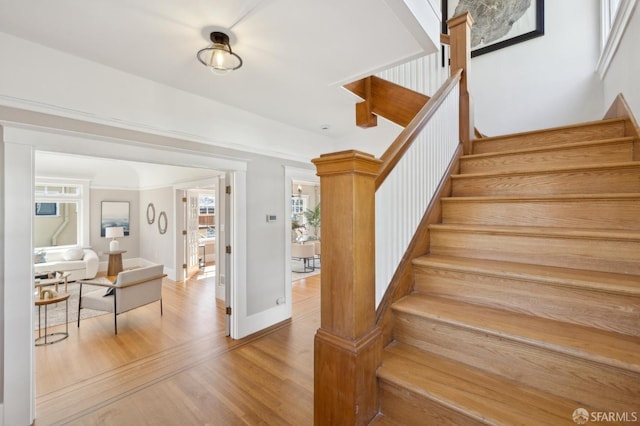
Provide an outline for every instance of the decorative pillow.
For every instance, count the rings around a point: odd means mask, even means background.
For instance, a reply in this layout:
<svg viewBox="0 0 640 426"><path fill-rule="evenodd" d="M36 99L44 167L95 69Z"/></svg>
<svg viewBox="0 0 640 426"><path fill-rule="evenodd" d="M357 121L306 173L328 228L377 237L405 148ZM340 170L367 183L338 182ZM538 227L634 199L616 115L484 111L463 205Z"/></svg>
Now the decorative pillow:
<svg viewBox="0 0 640 426"><path fill-rule="evenodd" d="M63 258L64 260L69 261L82 260L84 256L84 252L82 248L72 248L63 253Z"/></svg>
<svg viewBox="0 0 640 426"><path fill-rule="evenodd" d="M42 263L46 263L46 251L42 250L40 250L34 254L34 263L37 264Z"/></svg>
<svg viewBox="0 0 640 426"><path fill-rule="evenodd" d="M109 287L106 292L103 296L104 297L114 295L115 288L113 287ZM115 285L117 284L117 279L112 283Z"/></svg>

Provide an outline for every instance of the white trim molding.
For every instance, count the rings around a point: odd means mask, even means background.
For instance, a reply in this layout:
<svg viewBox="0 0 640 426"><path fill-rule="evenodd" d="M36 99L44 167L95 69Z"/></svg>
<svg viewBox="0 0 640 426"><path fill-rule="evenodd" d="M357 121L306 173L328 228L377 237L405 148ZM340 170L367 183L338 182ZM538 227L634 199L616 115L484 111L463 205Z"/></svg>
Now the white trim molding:
<svg viewBox="0 0 640 426"><path fill-rule="evenodd" d="M616 52L638 0L620 0L620 2L615 17L612 22L598 61L596 66L596 70L602 80L604 78ZM601 26L605 29L609 27L608 22L610 18L607 10L608 0L603 0L603 9Z"/></svg>

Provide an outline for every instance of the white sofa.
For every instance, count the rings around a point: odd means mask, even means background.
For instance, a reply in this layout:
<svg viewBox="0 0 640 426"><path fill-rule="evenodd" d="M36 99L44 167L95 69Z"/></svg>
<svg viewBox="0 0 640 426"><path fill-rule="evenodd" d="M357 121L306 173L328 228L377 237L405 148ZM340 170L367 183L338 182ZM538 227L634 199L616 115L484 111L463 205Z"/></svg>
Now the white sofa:
<svg viewBox="0 0 640 426"><path fill-rule="evenodd" d="M34 273L38 275L52 272L61 271L69 273L68 281L74 281L94 278L98 271L99 261L97 253L91 249L73 248L65 250L55 250L49 251L44 254L44 262L34 264ZM36 263L40 256L35 255Z"/></svg>

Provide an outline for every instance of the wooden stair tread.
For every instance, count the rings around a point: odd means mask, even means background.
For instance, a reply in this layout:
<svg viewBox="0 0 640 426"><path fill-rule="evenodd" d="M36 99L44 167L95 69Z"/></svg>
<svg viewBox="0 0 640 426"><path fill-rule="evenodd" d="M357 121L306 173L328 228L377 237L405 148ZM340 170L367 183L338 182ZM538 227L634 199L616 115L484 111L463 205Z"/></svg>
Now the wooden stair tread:
<svg viewBox="0 0 640 426"><path fill-rule="evenodd" d="M587 199L591 200L640 200L640 193L606 193L590 194L562 194L540 195L521 195L523 196L513 195L485 196L470 196L448 197L444 197L440 200L445 203L454 202L503 202L526 201L557 201L557 202Z"/></svg>
<svg viewBox="0 0 640 426"><path fill-rule="evenodd" d="M640 338L578 325L497 309L415 293L398 301L393 307L394 311L407 313L476 330L481 332L548 349L557 352L589 360L595 362L640 373Z"/></svg>
<svg viewBox="0 0 640 426"><path fill-rule="evenodd" d="M624 118L611 118L613 119L598 120L574 124L543 129L512 133L508 134L493 136L489 136L474 140L474 142L491 142L506 139L510 139L524 137L524 138L528 137L562 132L563 131L568 131L580 129L585 129L591 127L596 127L609 124L624 123Z"/></svg>
<svg viewBox="0 0 640 426"><path fill-rule="evenodd" d="M608 273L597 271L591 271L550 266L470 258L436 255L430 254L414 259L413 264L417 266L456 271L460 271L532 281L541 282L558 286L571 287L609 293L614 293L640 297L640 277L635 275Z"/></svg>
<svg viewBox="0 0 640 426"><path fill-rule="evenodd" d="M461 160L468 160L477 159L498 157L523 154L552 151L598 145L603 145L614 144L624 142L634 142L634 137L619 137L617 138L613 138L600 140L566 143L554 145L538 147L492 152L465 155L461 157Z"/></svg>
<svg viewBox="0 0 640 426"><path fill-rule="evenodd" d="M632 169L640 168L640 162L634 161L629 161L625 162L620 162L601 164L594 164L563 167L551 167L544 169L517 171L503 172L491 173L493 172L483 173L456 174L451 176L452 179L474 179L490 177L512 176L525 175L540 175L556 173L571 173L583 171L596 171L609 170Z"/></svg>
<svg viewBox="0 0 640 426"><path fill-rule="evenodd" d="M559 227L510 226L486 225L446 224L436 224L430 225L430 229L434 229L445 230L451 232L470 232L496 235L503 234L530 236L543 236L551 238L555 237L560 238L573 238L596 239L610 240L633 241L640 240L640 232L635 231L600 229L578 229Z"/></svg>
<svg viewBox="0 0 640 426"><path fill-rule="evenodd" d="M394 342L385 349L383 365L378 369L378 378L398 385L424 397L435 400L453 410L463 413L479 422L490 424L572 424L571 413L582 404L522 385L461 363L440 357L399 342Z"/></svg>
<svg viewBox="0 0 640 426"><path fill-rule="evenodd" d="M386 348L378 375L381 385L382 413L390 416L389 424L419 421L433 411L435 420L471 424L574 424L571 415L576 408L626 407L637 402L640 374L640 311L640 226L635 226L640 209L640 161L635 161L638 138L626 136L624 117L473 140L471 154L460 157L459 173L450 177L451 197L441 199L442 223L429 225L430 254L413 259L415 292L392 304L395 341ZM416 414L404 416L415 407ZM598 389L590 390L592 381Z"/></svg>

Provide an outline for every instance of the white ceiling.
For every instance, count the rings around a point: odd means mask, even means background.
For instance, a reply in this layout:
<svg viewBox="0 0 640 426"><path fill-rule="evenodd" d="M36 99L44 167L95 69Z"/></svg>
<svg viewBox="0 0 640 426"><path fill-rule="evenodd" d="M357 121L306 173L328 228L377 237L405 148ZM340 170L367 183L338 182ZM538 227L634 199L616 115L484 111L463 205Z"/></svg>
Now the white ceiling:
<svg viewBox="0 0 640 426"><path fill-rule="evenodd" d="M161 188L178 184L195 183L190 187L198 187L202 185L209 187L214 178L222 173L211 170L192 167L185 167L100 158L50 152L37 151L35 157L35 166L36 176L40 182L49 178L90 180L92 188L101 188L135 190Z"/></svg>
<svg viewBox="0 0 640 426"><path fill-rule="evenodd" d="M354 97L341 88L342 84L424 54L425 37L397 17L398 0L132 0L0 0L0 31L189 92L246 110L262 116L335 138L343 138L354 131ZM244 67L230 74L222 76L212 74L196 60L195 52L208 45L211 30L222 30L230 34L232 49L243 58ZM322 125L330 125L329 131L320 130Z"/></svg>

